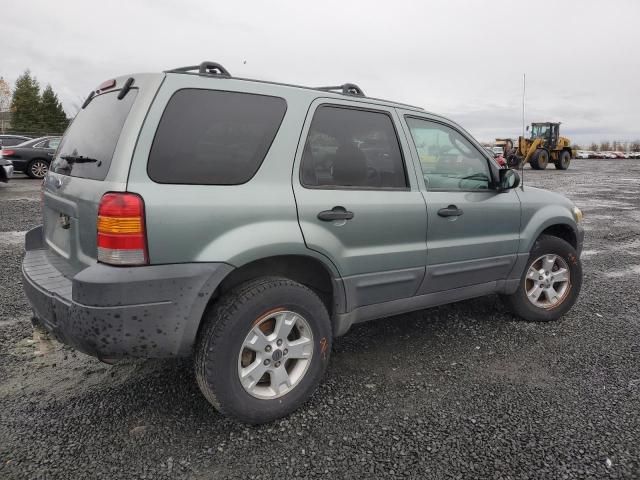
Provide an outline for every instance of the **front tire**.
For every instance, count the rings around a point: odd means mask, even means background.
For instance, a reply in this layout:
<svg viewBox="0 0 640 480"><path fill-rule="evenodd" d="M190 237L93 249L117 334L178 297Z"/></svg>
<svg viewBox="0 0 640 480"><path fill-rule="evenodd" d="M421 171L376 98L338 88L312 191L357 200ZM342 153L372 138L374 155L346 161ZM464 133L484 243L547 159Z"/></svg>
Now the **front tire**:
<svg viewBox="0 0 640 480"><path fill-rule="evenodd" d="M264 277L244 283L223 296L205 316L203 329L199 335L194 359L196 376L201 391L211 404L220 412L247 423L258 424L272 421L287 415L299 408L315 391L328 365L332 342L332 328L328 312L324 304L314 292L305 286L288 279L276 277Z"/></svg>
<svg viewBox="0 0 640 480"><path fill-rule="evenodd" d="M26 171L27 175L31 178L38 179L43 179L47 172L49 168L49 164L45 160L39 159L35 159L30 162L27 167Z"/></svg>
<svg viewBox="0 0 640 480"><path fill-rule="evenodd" d="M515 293L503 296L504 301L513 313L528 321L541 322L555 321L562 316L573 306L580 292L582 281L582 269L581 262L575 249L567 242L557 237L545 235L541 235L536 241L531 251L525 270Z"/></svg>
<svg viewBox="0 0 640 480"><path fill-rule="evenodd" d="M530 162L532 168L538 170L542 170L546 169L549 160L549 156L548 152L544 149L538 149L533 155Z"/></svg>

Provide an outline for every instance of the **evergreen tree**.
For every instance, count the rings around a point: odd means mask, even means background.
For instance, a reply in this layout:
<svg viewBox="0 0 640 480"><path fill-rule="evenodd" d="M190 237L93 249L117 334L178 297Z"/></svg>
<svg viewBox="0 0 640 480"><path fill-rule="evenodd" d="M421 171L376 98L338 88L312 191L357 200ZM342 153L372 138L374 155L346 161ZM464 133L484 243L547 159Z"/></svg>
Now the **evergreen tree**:
<svg viewBox="0 0 640 480"><path fill-rule="evenodd" d="M40 131L39 112L40 99L39 86L36 79L32 77L28 69L17 79L11 104L12 118L12 129L17 131L28 132L33 132Z"/></svg>
<svg viewBox="0 0 640 480"><path fill-rule="evenodd" d="M40 106L39 110L40 114L41 130L50 133L60 133L64 131L67 125L67 117L57 96L50 85L47 85L41 95Z"/></svg>

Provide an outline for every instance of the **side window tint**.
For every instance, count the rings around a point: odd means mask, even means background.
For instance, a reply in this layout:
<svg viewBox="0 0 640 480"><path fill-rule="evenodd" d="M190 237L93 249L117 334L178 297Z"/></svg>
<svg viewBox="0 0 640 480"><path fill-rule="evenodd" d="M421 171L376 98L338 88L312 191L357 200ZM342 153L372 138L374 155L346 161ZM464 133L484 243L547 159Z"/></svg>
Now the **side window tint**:
<svg viewBox="0 0 640 480"><path fill-rule="evenodd" d="M55 149L57 148L60 142L60 139L58 138L53 138L55 139L50 139L48 142L48 148Z"/></svg>
<svg viewBox="0 0 640 480"><path fill-rule="evenodd" d="M252 94L212 90L184 89L175 93L168 103L159 124L149 156L148 173L151 179L159 183L179 184L232 185L246 183L257 172L268 152L285 115L286 103L283 98Z"/></svg>
<svg viewBox="0 0 640 480"><path fill-rule="evenodd" d="M330 106L321 106L315 112L303 152L301 171L301 181L303 185L311 187L352 187L375 188L405 188L407 183L403 160L397 136L391 118L385 113Z"/></svg>
<svg viewBox="0 0 640 480"><path fill-rule="evenodd" d="M418 153L426 187L430 190L484 190L490 188L490 173L486 158L465 138L455 130L445 125L417 118L407 117L407 122Z"/></svg>

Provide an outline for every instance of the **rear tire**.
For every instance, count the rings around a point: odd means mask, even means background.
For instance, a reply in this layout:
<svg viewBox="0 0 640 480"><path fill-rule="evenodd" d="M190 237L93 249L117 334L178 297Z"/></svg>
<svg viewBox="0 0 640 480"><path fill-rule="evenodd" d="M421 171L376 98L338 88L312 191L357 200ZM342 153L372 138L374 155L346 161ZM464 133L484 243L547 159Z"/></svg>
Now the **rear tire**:
<svg viewBox="0 0 640 480"><path fill-rule="evenodd" d="M530 162L532 168L538 170L545 170L548 164L549 156L548 152L544 149L538 149L533 155Z"/></svg>
<svg viewBox="0 0 640 480"><path fill-rule="evenodd" d="M45 160L39 159L33 159L28 165L26 170L26 174L31 178L38 179L42 179L47 174L49 168L49 164Z"/></svg>
<svg viewBox="0 0 640 480"><path fill-rule="evenodd" d="M567 170L571 161L571 153L565 150L561 152L560 152L557 160L554 162L556 169L563 170Z"/></svg>
<svg viewBox="0 0 640 480"><path fill-rule="evenodd" d="M197 382L206 399L220 412L247 423L258 424L272 421L287 415L301 406L316 389L328 365L332 342L332 327L326 307L317 295L307 287L291 280L277 277L263 277L242 284L226 294L205 314L204 325L199 335L194 359Z"/></svg>
<svg viewBox="0 0 640 480"><path fill-rule="evenodd" d="M503 300L513 313L527 321L540 322L554 321L561 317L573 306L580 292L582 281L582 266L576 251L569 243L557 237L545 235L541 235L536 241L533 247L516 291L510 295L502 295ZM545 259L550 259L555 258L554 264L549 263L549 269L544 263ZM567 269L565 282L557 280L563 276L563 269ZM546 292L557 292L558 296L554 298ZM540 285L540 291L536 290L536 285ZM543 288L551 284L552 289ZM545 275L548 271L552 276Z"/></svg>

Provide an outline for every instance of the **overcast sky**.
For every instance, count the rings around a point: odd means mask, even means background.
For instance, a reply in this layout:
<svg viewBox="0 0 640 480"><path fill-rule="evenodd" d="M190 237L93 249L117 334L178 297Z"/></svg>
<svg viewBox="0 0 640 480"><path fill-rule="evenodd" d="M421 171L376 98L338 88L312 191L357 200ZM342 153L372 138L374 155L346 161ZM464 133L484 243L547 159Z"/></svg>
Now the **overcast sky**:
<svg viewBox="0 0 640 480"><path fill-rule="evenodd" d="M0 39L0 75L12 83L28 67L42 84L50 83L60 97L68 114L74 114L90 90L107 78L127 73L157 71L207 60L220 62L234 75L315 86L348 82L358 83L368 95L415 104L458 121L480 140L517 135L521 128L522 73L527 75L526 121L562 121L562 132L576 142L640 139L640 0L591 1L587 0L466 1L460 0L338 2L293 0L264 2L188 0L95 1L91 0L2 0L2 33Z"/></svg>

